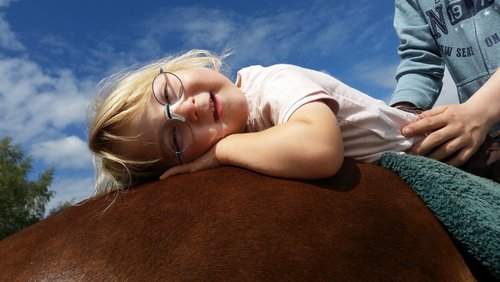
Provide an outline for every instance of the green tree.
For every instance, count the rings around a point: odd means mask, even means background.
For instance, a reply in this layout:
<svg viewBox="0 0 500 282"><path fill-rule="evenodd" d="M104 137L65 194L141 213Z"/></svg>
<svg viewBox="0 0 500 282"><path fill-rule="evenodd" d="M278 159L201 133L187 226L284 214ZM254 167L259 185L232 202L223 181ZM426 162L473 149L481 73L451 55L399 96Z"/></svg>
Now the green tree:
<svg viewBox="0 0 500 282"><path fill-rule="evenodd" d="M40 174L36 181L29 180L27 177L32 167L32 157L25 157L22 149L20 145L11 145L11 137L5 137L0 142L0 240L28 226L37 222L44 217L45 207L54 193L48 189L53 179L54 169L49 169Z"/></svg>
<svg viewBox="0 0 500 282"><path fill-rule="evenodd" d="M48 216L51 216L56 214L74 205L74 200L70 200L72 201L61 201L54 207L49 210Z"/></svg>

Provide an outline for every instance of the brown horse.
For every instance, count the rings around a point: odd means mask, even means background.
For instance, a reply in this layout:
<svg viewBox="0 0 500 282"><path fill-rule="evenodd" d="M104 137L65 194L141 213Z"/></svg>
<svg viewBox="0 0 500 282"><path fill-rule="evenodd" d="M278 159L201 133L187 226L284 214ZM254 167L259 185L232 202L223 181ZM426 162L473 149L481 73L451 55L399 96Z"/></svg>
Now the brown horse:
<svg viewBox="0 0 500 282"><path fill-rule="evenodd" d="M394 173L374 165L361 164L346 160L341 172L335 177L320 181L309 182L272 178L238 168L226 167L173 177L167 180L149 183L125 192L90 199L42 221L0 242L0 281L122 281L237 280L267 281L272 280L294 281L335 280L474 281L475 277L465 259L443 227L413 191Z"/></svg>

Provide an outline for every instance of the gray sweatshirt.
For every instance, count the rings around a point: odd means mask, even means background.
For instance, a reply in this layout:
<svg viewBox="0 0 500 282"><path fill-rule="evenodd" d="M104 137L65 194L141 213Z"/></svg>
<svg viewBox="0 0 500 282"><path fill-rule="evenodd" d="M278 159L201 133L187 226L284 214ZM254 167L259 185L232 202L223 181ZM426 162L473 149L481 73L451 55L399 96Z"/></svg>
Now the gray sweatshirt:
<svg viewBox="0 0 500 282"><path fill-rule="evenodd" d="M448 68L458 88L459 99L462 104L473 95L490 77L500 65L500 9L499 0L395 0L396 5L394 25L400 39L398 52L401 57L401 62L397 71L397 87L390 102L391 106L397 102L408 101L423 109L431 108L439 95L442 85L442 80L445 63Z"/></svg>

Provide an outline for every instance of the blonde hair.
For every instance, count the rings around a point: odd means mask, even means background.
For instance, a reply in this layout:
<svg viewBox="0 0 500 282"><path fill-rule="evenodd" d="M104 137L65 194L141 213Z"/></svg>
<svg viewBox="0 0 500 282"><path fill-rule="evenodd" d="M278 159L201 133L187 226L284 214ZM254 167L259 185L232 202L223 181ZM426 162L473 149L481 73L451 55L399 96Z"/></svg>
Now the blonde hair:
<svg viewBox="0 0 500 282"><path fill-rule="evenodd" d="M168 56L134 69L127 69L103 79L98 85L95 97L90 109L89 118L89 147L93 154L96 174L96 181L93 194L97 195L124 189L158 176L161 172L156 170L153 164L159 160L141 160L131 159L120 155L113 147L120 142L126 142L134 140L135 136L127 136L119 135L118 131L127 125L142 112L151 96L151 84L153 79L159 72L161 67L164 71L173 72L188 68L199 67L205 67L222 72L222 62L229 55L228 51L218 55L206 50L192 50L176 56Z"/></svg>

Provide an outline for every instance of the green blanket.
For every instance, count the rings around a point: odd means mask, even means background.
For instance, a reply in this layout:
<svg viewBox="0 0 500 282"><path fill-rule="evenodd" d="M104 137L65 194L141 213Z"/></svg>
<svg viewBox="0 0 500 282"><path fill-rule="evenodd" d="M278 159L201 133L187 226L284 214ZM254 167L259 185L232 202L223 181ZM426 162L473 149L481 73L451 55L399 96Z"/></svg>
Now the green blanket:
<svg viewBox="0 0 500 282"><path fill-rule="evenodd" d="M486 267L490 270L496 278L500 278L500 184L490 180L473 175L438 161L423 157L394 153L384 153L381 160L380 165L393 171L411 186L446 228L451 235L471 254Z"/></svg>

